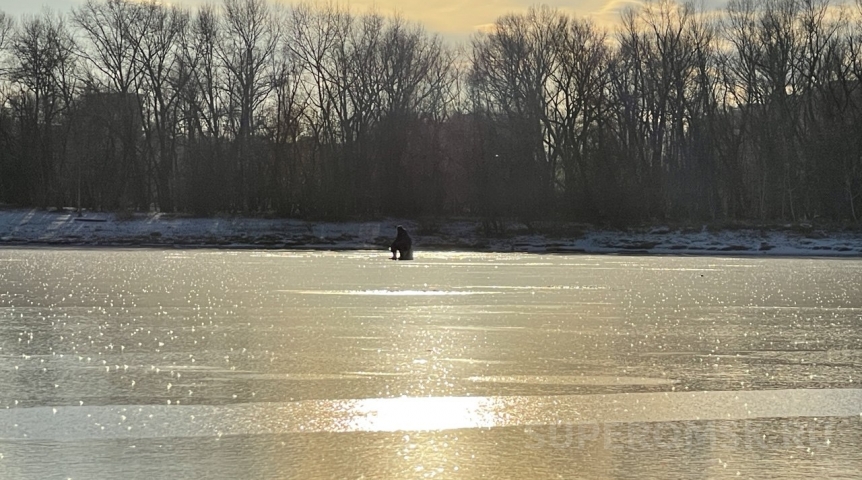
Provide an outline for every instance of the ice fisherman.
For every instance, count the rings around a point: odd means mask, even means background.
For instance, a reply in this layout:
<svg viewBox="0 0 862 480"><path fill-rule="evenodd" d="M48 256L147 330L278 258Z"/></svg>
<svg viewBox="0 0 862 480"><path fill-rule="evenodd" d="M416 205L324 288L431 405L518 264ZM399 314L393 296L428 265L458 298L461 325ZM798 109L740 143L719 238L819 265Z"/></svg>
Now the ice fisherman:
<svg viewBox="0 0 862 480"><path fill-rule="evenodd" d="M412 239L404 227L398 224L396 237L390 247L392 254L391 259L412 260ZM400 251L400 257L398 254Z"/></svg>

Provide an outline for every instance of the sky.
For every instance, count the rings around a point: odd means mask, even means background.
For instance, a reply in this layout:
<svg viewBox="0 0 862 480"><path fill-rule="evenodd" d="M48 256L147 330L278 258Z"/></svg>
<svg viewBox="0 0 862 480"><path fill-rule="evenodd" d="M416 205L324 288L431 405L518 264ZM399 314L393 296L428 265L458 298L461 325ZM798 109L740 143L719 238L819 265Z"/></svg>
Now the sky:
<svg viewBox="0 0 862 480"><path fill-rule="evenodd" d="M428 31L439 33L448 38L455 40L466 40L474 32L494 22L499 16L509 13L526 11L531 5L542 3L576 15L593 18L598 24L611 25L618 17L619 10L627 5L636 4L639 0L548 0L542 1L528 0L350 0L346 2L354 12L362 12L373 6L380 14L389 15L397 12L406 19L421 22ZM0 0L0 10L18 19L22 14L38 14L46 7L59 12L69 11L73 6L81 4L85 0ZM191 8L207 0L176 0L177 4ZM289 3L289 0L277 0Z"/></svg>

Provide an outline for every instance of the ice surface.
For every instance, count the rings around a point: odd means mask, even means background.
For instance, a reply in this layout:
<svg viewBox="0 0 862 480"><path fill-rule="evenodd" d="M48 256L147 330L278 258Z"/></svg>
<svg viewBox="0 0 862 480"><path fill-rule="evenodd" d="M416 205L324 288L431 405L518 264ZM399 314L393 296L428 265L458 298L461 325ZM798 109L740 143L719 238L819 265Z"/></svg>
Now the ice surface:
<svg viewBox="0 0 862 480"><path fill-rule="evenodd" d="M414 262L389 262L385 251L316 251L0 248L0 479L61 478L513 478L625 478L734 477L853 477L862 461L862 260L829 258L609 256L502 253L426 252Z"/></svg>

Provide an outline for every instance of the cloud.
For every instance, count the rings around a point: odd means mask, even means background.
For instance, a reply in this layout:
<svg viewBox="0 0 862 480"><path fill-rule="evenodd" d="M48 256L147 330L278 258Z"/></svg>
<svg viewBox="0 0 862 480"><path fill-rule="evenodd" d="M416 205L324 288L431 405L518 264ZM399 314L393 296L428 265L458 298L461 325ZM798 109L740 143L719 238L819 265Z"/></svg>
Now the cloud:
<svg viewBox="0 0 862 480"><path fill-rule="evenodd" d="M421 23L428 31L439 33L452 40L466 40L471 34L484 29L505 14L525 12L532 6L542 3L574 16L590 18L600 25L609 26L618 22L620 11L626 7L639 5L643 0L580 0L576 2L569 0L498 0L476 1L454 0L333 0L337 4L347 6L354 14L374 10L384 15L399 14L407 20ZM39 13L45 5L58 12L70 11L73 6L79 5L86 0L39 0L26 2L19 0L0 0L0 9L15 17L25 13ZM220 4L220 0L169 0L177 5L193 9L204 3ZM701 0L707 9L721 8L727 0ZM287 5L296 3L301 0L268 0ZM330 0L310 0L324 2Z"/></svg>
<svg viewBox="0 0 862 480"><path fill-rule="evenodd" d="M642 6L644 2L637 0L611 0L606 2L599 2L602 4L597 13L601 15L614 14L618 14L625 9L629 7L637 7Z"/></svg>
<svg viewBox="0 0 862 480"><path fill-rule="evenodd" d="M459 0L352 0L349 4L352 11L359 12L373 9L382 14L387 15L397 12L408 20L421 22L429 31L439 33L446 37L457 41L466 39L474 33L489 30L498 18L506 14L526 12L530 7L539 4L544 4L574 16L590 18L600 25L611 25L619 19L619 10L624 6L631 4L638 4L638 0L582 0L576 3L569 0L497 0L478 2L466 2Z"/></svg>
<svg viewBox="0 0 862 480"><path fill-rule="evenodd" d="M502 0L482 2L465 2L457 0L377 0L375 1L351 1L349 5L356 10L366 10L373 7L382 14L390 14L394 12L398 12L408 19L423 23L430 30L445 33L468 33L473 31L477 25L492 23L500 16L513 11L527 10L519 1L507 0Z"/></svg>
<svg viewBox="0 0 862 480"><path fill-rule="evenodd" d="M17 19L23 15L33 15L42 13L46 8L59 13L70 11L73 6L77 6L85 2L82 0L48 0L32 1L10 0L0 0L0 10Z"/></svg>

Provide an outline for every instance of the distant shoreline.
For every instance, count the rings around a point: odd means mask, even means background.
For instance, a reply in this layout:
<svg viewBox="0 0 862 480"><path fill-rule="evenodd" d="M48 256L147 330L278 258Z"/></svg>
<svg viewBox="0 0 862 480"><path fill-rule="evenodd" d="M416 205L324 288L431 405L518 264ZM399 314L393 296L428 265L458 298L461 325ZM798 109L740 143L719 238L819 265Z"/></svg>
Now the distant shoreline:
<svg viewBox="0 0 862 480"><path fill-rule="evenodd" d="M501 253L514 252L536 253L747 256L862 257L862 231L829 231L806 225L788 225L782 228L752 227L718 230L706 228L658 226L617 230L597 229L587 225L563 222L536 222L530 227L518 222L499 223L496 234L488 235L487 226L479 219L428 220L388 219L376 221L318 222L300 220L239 217L184 217L157 213L129 215L87 212L80 218L75 212L6 208L0 210L0 247L74 247L214 249L326 250L334 251L355 250L385 251L392 239L397 225L403 224L413 236L418 252L451 250Z"/></svg>

